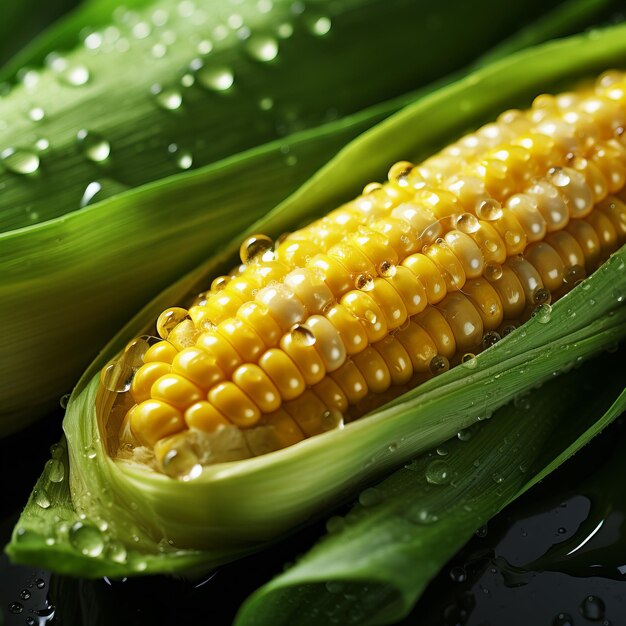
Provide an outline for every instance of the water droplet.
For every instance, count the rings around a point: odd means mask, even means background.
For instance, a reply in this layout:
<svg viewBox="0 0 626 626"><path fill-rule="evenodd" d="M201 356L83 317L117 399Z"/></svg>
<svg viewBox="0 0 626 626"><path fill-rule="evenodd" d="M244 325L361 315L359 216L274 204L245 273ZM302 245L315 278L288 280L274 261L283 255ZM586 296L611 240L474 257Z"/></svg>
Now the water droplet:
<svg viewBox="0 0 626 626"><path fill-rule="evenodd" d="M515 331L517 327L513 324L505 325L502 329L502 337L504 337L510 334L514 331Z"/></svg>
<svg viewBox="0 0 626 626"><path fill-rule="evenodd" d="M426 525L432 524L438 521L438 516L424 508L420 507L413 507L408 510L406 517L411 521L415 523Z"/></svg>
<svg viewBox="0 0 626 626"><path fill-rule="evenodd" d="M181 93L175 89L163 89L159 86L152 89L159 106L165 110L172 111L179 109L182 105L183 99Z"/></svg>
<svg viewBox="0 0 626 626"><path fill-rule="evenodd" d="M127 392L130 389L135 370L122 359L109 363L102 371L100 377L100 382L105 389L112 392L121 393Z"/></svg>
<svg viewBox="0 0 626 626"><path fill-rule="evenodd" d="M550 291L544 288L539 288L534 291L533 296L533 300L536 305L549 304L551 300L551 295Z"/></svg>
<svg viewBox="0 0 626 626"><path fill-rule="evenodd" d="M500 484L505 481L503 480L505 479L503 475L502 474L498 472L494 472L492 475L492 480L498 484Z"/></svg>
<svg viewBox="0 0 626 626"><path fill-rule="evenodd" d="M105 543L102 534L98 528L90 524L84 524L81 522L76 522L71 528L69 534L70 543L85 556L93 557L97 557L101 555L105 547Z"/></svg>
<svg viewBox="0 0 626 626"><path fill-rule="evenodd" d="M94 199L98 193L102 190L102 184L96 181L93 181L88 184L81 198L80 203L80 208L83 208L91 204Z"/></svg>
<svg viewBox="0 0 626 626"><path fill-rule="evenodd" d="M31 596L31 592L26 589L23 589L20 593L19 595L20 599L25 600L31 599L30 598Z"/></svg>
<svg viewBox="0 0 626 626"><path fill-rule="evenodd" d="M450 571L450 577L454 582L461 583L465 582L467 580L467 576L466 572L464 568L460 566L454 566Z"/></svg>
<svg viewBox="0 0 626 626"><path fill-rule="evenodd" d="M384 499L379 489L372 488L368 488L361 492L358 499L360 504L365 507L375 506L380 503Z"/></svg>
<svg viewBox="0 0 626 626"><path fill-rule="evenodd" d="M26 625L29 626L37 626L38 622L39 621L32 617L27 617L25 621Z"/></svg>
<svg viewBox="0 0 626 626"><path fill-rule="evenodd" d="M85 85L89 82L91 77L88 68L83 65L77 65L65 69L61 75L62 82L69 86L77 87Z"/></svg>
<svg viewBox="0 0 626 626"><path fill-rule="evenodd" d="M587 619L591 621L599 621L603 619L605 614L605 605L602 599L596 596L590 595L582 601L580 608L581 614Z"/></svg>
<svg viewBox="0 0 626 626"><path fill-rule="evenodd" d="M59 483L63 481L65 474L65 470L64 463L58 459L55 458L48 460L45 466L45 471L49 480L54 483Z"/></svg>
<svg viewBox="0 0 626 626"><path fill-rule="evenodd" d="M480 538L482 538L486 537L488 533L488 529L487 525L483 525L475 531L475 535Z"/></svg>
<svg viewBox="0 0 626 626"><path fill-rule="evenodd" d="M374 279L369 273L362 273L364 274L359 274L355 280L355 287L363 291L370 291L374 288L375 284Z"/></svg>
<svg viewBox="0 0 626 626"><path fill-rule="evenodd" d="M436 453L440 456L445 456L449 454L449 451L445 445L441 445L436 449Z"/></svg>
<svg viewBox="0 0 626 626"><path fill-rule="evenodd" d="M180 323L189 318L187 310L181 307L171 307L162 312L158 318L156 327L158 333L161 338L166 339L169 335L176 327Z"/></svg>
<svg viewBox="0 0 626 626"><path fill-rule="evenodd" d="M40 163L39 156L29 150L20 148L8 148L0 153L0 159L9 171L18 174L33 174L38 170Z"/></svg>
<svg viewBox="0 0 626 626"><path fill-rule="evenodd" d="M272 252L274 244L271 238L262 234L255 234L244 240L240 248L240 258L243 264L248 264L256 260L267 260L266 255L270 254L273 256Z"/></svg>
<svg viewBox="0 0 626 626"><path fill-rule="evenodd" d="M249 39L246 45L246 49L252 58L261 62L268 62L273 60L278 56L279 50L278 42L272 37L255 35Z"/></svg>
<svg viewBox="0 0 626 626"><path fill-rule="evenodd" d="M487 331L484 335L481 341L481 346L483 350L485 350L495 345L501 338L499 334L494 331Z"/></svg>
<svg viewBox="0 0 626 626"><path fill-rule="evenodd" d="M35 582L35 586L39 589L41 589L45 588L46 584L45 580L41 578L37 578Z"/></svg>
<svg viewBox="0 0 626 626"><path fill-rule="evenodd" d="M312 346L316 343L316 338L312 331L305 326L300 324L295 324L290 331L293 342L297 344L303 346Z"/></svg>
<svg viewBox="0 0 626 626"><path fill-rule="evenodd" d="M559 613L554 619L551 626L574 626L573 618L569 614L565 613Z"/></svg>
<svg viewBox="0 0 626 626"><path fill-rule="evenodd" d="M177 156L176 162L179 168L185 170L189 169L193 164L193 158L192 154L188 151L180 151Z"/></svg>
<svg viewBox="0 0 626 626"><path fill-rule="evenodd" d="M125 563L127 556L127 549L120 543L115 541L110 543L106 552L108 558L113 561L117 563Z"/></svg>
<svg viewBox="0 0 626 626"><path fill-rule="evenodd" d="M473 436L473 432L471 428L466 428L468 429L463 429L458 432L457 434L457 438L461 441L469 441Z"/></svg>
<svg viewBox="0 0 626 626"><path fill-rule="evenodd" d="M277 28L277 32L278 36L283 39L289 39L293 34L293 28L292 24L288 23L281 23Z"/></svg>
<svg viewBox="0 0 626 626"><path fill-rule="evenodd" d="M388 180L403 187L408 186L408 182L407 177L414 168L414 164L407 161L398 161L390 169L388 173Z"/></svg>
<svg viewBox="0 0 626 626"><path fill-rule="evenodd" d="M612 295L615 300L619 303L623 302L625 298L624 293L622 290L616 288L612 291Z"/></svg>
<svg viewBox="0 0 626 626"><path fill-rule="evenodd" d="M331 29L332 25L331 19L325 16L321 16L308 21L308 26L312 34L319 36L323 36L329 33Z"/></svg>
<svg viewBox="0 0 626 626"><path fill-rule="evenodd" d="M583 267L579 265L574 265L565 268L563 277L563 281L569 286L574 286L580 280L584 279L585 275L585 271Z"/></svg>
<svg viewBox="0 0 626 626"><path fill-rule="evenodd" d="M218 292L224 289L233 277L227 276L217 276L212 282L210 287L210 291L214 292Z"/></svg>
<svg viewBox="0 0 626 626"><path fill-rule="evenodd" d="M497 280L501 278L503 274L503 270L501 265L492 263L489 263L485 265L483 273L486 279L492 281Z"/></svg>
<svg viewBox="0 0 626 626"><path fill-rule="evenodd" d="M202 466L194 451L189 447L179 448L172 448L163 456L162 467L163 471L171 477L187 482L198 478L202 473Z"/></svg>
<svg viewBox="0 0 626 626"><path fill-rule="evenodd" d="M432 358L429 364L429 369L432 374L437 375L445 372L449 370L450 365L448 360L445 356L437 355Z"/></svg>
<svg viewBox="0 0 626 626"><path fill-rule="evenodd" d="M552 307L548 304L541 304L535 308L532 314L532 317L537 319L539 323L545 324L549 322L551 318Z"/></svg>
<svg viewBox="0 0 626 626"><path fill-rule="evenodd" d="M89 34L84 38L84 44L87 49L92 50L97 50L102 45L103 39L102 35L97 32L93 32Z"/></svg>
<svg viewBox="0 0 626 626"><path fill-rule="evenodd" d="M198 53L202 55L206 55L210 53L213 49L213 44L209 39L204 39L198 43L197 48Z"/></svg>
<svg viewBox="0 0 626 626"><path fill-rule="evenodd" d="M20 614L22 613L24 608L22 604L18 602L12 602L8 605L8 609L10 613L15 614Z"/></svg>
<svg viewBox="0 0 626 626"><path fill-rule="evenodd" d="M80 129L77 134L77 141L84 155L90 160L94 162L103 162L109 157L111 149L108 141L98 134L84 129Z"/></svg>
<svg viewBox="0 0 626 626"><path fill-rule="evenodd" d="M46 150L49 148L50 144L48 140L49 139L43 138L38 138L35 143L35 147L41 152Z"/></svg>
<svg viewBox="0 0 626 626"><path fill-rule="evenodd" d="M206 88L213 91L222 92L226 91L232 87L234 83L234 74L230 69L223 67L214 68L212 67L202 67L197 73L197 77L200 83Z"/></svg>
<svg viewBox="0 0 626 626"><path fill-rule="evenodd" d="M33 121L40 121L44 119L45 115L43 108L39 107L34 107L30 109L28 113L28 117Z"/></svg>
<svg viewBox="0 0 626 626"><path fill-rule="evenodd" d="M476 207L476 215L479 219L487 221L495 221L501 218L503 214L502 206L497 200L490 198L485 200L480 201Z"/></svg>
<svg viewBox="0 0 626 626"><path fill-rule="evenodd" d="M569 176L562 167L552 167L548 172L548 178L552 184L558 187L564 187L570 184L571 180Z"/></svg>
<svg viewBox="0 0 626 626"><path fill-rule="evenodd" d="M460 215L456 218L455 224L457 229L464 233L469 234L477 232L480 228L480 224L477 218L472 214L467 212Z"/></svg>
<svg viewBox="0 0 626 626"><path fill-rule="evenodd" d="M425 473L426 479L429 483L437 485L444 485L449 483L451 479L451 473L447 462L442 460L434 460L428 464Z"/></svg>
<svg viewBox="0 0 626 626"><path fill-rule="evenodd" d="M561 527L557 529L558 534L565 534L567 532L566 528L562 527Z"/></svg>
<svg viewBox="0 0 626 626"><path fill-rule="evenodd" d="M461 361L463 366L469 369L473 369L477 367L478 363L476 356L472 353L467 353L463 355Z"/></svg>
<svg viewBox="0 0 626 626"><path fill-rule="evenodd" d="M391 278L396 275L397 271L397 267L389 261L384 261L379 265L379 270L381 275L387 278Z"/></svg>
<svg viewBox="0 0 626 626"><path fill-rule="evenodd" d="M37 505L43 509L47 509L51 506L51 502L47 493L45 489L36 489L33 493L33 497L34 501Z"/></svg>

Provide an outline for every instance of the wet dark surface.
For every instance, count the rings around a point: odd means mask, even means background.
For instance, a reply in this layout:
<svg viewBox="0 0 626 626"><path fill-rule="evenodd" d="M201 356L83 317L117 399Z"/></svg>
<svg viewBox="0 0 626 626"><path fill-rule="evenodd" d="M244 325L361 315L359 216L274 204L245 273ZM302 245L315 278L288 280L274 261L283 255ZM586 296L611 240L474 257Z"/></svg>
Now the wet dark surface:
<svg viewBox="0 0 626 626"><path fill-rule="evenodd" d="M626 426L621 419L556 472L491 521L446 565L402 625L445 626L577 626L581 625L626 626L626 490L624 486L626 458ZM163 577L113 581L106 579L90 581L52 576L45 571L10 565L5 556L0 557L0 605L6 626L51 624L78 626L130 626L184 624L229 625L243 599L309 547L323 531L322 524L308 529L267 552L227 566L195 582ZM3 478L3 506L0 524L0 542L7 543L16 518L49 453L49 447L59 436L58 417L0 443L0 474Z"/></svg>

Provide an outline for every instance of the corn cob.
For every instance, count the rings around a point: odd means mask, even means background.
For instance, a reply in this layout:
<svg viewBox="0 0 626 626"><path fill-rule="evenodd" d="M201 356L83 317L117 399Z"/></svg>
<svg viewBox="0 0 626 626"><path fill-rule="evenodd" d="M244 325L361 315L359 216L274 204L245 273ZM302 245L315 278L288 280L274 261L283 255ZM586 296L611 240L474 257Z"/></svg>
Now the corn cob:
<svg viewBox="0 0 626 626"><path fill-rule="evenodd" d="M539 95L528 112L510 111L416 167L405 161L392 166L386 184L368 184L361 196L305 228L280 238L276 244L263 234L250 237L241 245L241 264L228 276L221 276L187 308L173 307L163 312L156 323L160 338L140 338L131 343L119 360L106 367L101 376L101 394L117 393L107 428L118 454L152 453L157 467L171 476L189 478L201 465L263 454L344 424L397 394L490 346L539 308L539 312L589 274L626 239L626 139L626 77L620 72L607 72L592 86L557 96Z"/></svg>

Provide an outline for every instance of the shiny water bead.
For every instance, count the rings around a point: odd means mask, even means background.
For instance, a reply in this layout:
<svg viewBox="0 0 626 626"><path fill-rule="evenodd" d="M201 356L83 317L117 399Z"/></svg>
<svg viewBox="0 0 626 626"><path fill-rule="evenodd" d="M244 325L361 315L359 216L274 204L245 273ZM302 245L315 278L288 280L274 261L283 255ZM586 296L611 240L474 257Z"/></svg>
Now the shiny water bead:
<svg viewBox="0 0 626 626"><path fill-rule="evenodd" d="M348 410L348 400L344 393L336 382L330 377L325 377L321 382L313 386L311 389L328 409L332 411L338 411L343 414Z"/></svg>
<svg viewBox="0 0 626 626"><path fill-rule="evenodd" d="M388 176L388 180L399 184L402 186L408 186L408 182L407 178L413 169L415 164L407 161L398 161L389 169Z"/></svg>
<svg viewBox="0 0 626 626"><path fill-rule="evenodd" d="M491 284L485 278L475 278L477 279L468 280L463 289L463 294L467 296L478 312L482 319L483 325L485 331L492 331L499 327L502 323L504 314L502 304L497 292Z"/></svg>
<svg viewBox="0 0 626 626"><path fill-rule="evenodd" d="M513 270L518 278L523 289L526 301L529 305L533 304L536 291L545 288L540 275L531 263L522 257L512 257L507 262L507 266Z"/></svg>
<svg viewBox="0 0 626 626"><path fill-rule="evenodd" d="M325 370L328 372L334 371L344 363L347 357L346 347L338 330L329 319L320 315L311 315L303 326L310 334L313 338L313 344L321 357L323 361Z"/></svg>
<svg viewBox="0 0 626 626"><path fill-rule="evenodd" d="M326 374L326 369L318 351L315 346L315 336L307 327L296 325L292 331L284 335L280 342L280 347L293 361L297 366L301 373L307 385L312 385L318 383Z"/></svg>
<svg viewBox="0 0 626 626"><path fill-rule="evenodd" d="M402 263L402 266L406 267L415 275L425 288L427 299L429 304L435 304L441 301L445 296L447 292L446 282L443 277L439 269L435 263L424 254L419 253L408 256Z"/></svg>
<svg viewBox="0 0 626 626"><path fill-rule="evenodd" d="M302 393L306 387L305 381L301 372L294 361L282 350L274 349L269 350L262 355L258 362L259 367L267 374L280 393L283 400L287 400L298 397Z"/></svg>
<svg viewBox="0 0 626 626"><path fill-rule="evenodd" d="M368 343L373 343L380 340L386 336L388 332L386 319L382 311L377 303L369 294L359 291L353 291L343 296L340 303L354 315L362 325L366 332L368 339Z"/></svg>
<svg viewBox="0 0 626 626"><path fill-rule="evenodd" d="M150 346L144 355L143 358L144 363L155 362L171 363L176 355L178 354L178 350L173 345L167 341L160 341Z"/></svg>
<svg viewBox="0 0 626 626"><path fill-rule="evenodd" d="M112 392L121 393L127 392L130 388L135 375L135 369L125 362L126 361L122 358L109 362L101 372L100 377L100 384L107 390Z"/></svg>
<svg viewBox="0 0 626 626"><path fill-rule="evenodd" d="M562 285L565 267L561 258L555 249L545 242L537 242L529 245L524 254L526 258L533 266L539 274L543 283L543 286L548 292L557 290Z"/></svg>
<svg viewBox="0 0 626 626"><path fill-rule="evenodd" d="M479 247L485 263L502 263L506 259L507 253L506 245L494 227L489 222L479 221L480 228L475 232L468 234Z"/></svg>
<svg viewBox="0 0 626 626"><path fill-rule="evenodd" d="M368 273L364 273L357 276L354 282L356 289L362 290L367 292L372 290L374 286L374 277Z"/></svg>
<svg viewBox="0 0 626 626"><path fill-rule="evenodd" d="M484 330L482 319L478 312L469 299L459 292L454 292L447 295L446 297L437 307L442 312L454 335L457 349L460 352L466 352L471 351L477 347L480 343Z"/></svg>
<svg viewBox="0 0 626 626"><path fill-rule="evenodd" d="M403 266L394 266L394 273L390 276L383 277L393 288L399 295L403 302L409 317L421 312L428 304L426 289L412 271Z"/></svg>
<svg viewBox="0 0 626 626"><path fill-rule="evenodd" d="M356 354L367 347L369 341L365 326L357 315L347 307L342 304L334 304L324 312L327 319L339 333L348 355Z"/></svg>
<svg viewBox="0 0 626 626"><path fill-rule="evenodd" d="M283 330L278 324L272 316L268 307L261 303L255 301L251 301L242 305L237 312L237 318L245 322L255 329L256 332L266 345L272 347L278 344L283 334Z"/></svg>
<svg viewBox="0 0 626 626"><path fill-rule="evenodd" d="M437 355L432 358L429 364L429 370L433 375L437 375L448 371L450 364L447 358Z"/></svg>
<svg viewBox="0 0 626 626"><path fill-rule="evenodd" d="M594 196L583 175L578 171L568 167L551 168L548 172L547 179L561 192L566 200L571 218L581 218L586 216L593 210L594 202Z"/></svg>
<svg viewBox="0 0 626 626"><path fill-rule="evenodd" d="M296 296L303 304L310 314L320 313L335 300L333 294L321 277L315 272L309 269L303 268L298 268L285 276L284 281L285 285L292 289Z"/></svg>
<svg viewBox="0 0 626 626"><path fill-rule="evenodd" d="M319 397L310 390L306 390L300 397L285 403L283 408L292 418L306 437L310 437L325 431L323 424L324 415L328 410Z"/></svg>
<svg viewBox="0 0 626 626"><path fill-rule="evenodd" d="M452 230L447 233L444 238L447 245L462 264L466 278L474 278L481 275L484 267L484 258L481 250L473 239L463 232L456 230Z"/></svg>
<svg viewBox="0 0 626 626"><path fill-rule="evenodd" d="M543 216L538 209L536 200L528 194L522 193L511 196L506 202L506 206L516 218L521 226L526 236L528 242L540 241L544 238L547 232L547 223Z"/></svg>
<svg viewBox="0 0 626 626"><path fill-rule="evenodd" d="M137 439L145 446L152 447L161 439L178 432L183 429L185 425L182 414L177 408L162 401L153 399L149 399L135 406L128 415L132 432Z"/></svg>
<svg viewBox="0 0 626 626"><path fill-rule="evenodd" d="M402 385L408 383L412 376L413 370L410 357L406 350L398 340L393 336L389 336L372 346L379 354L385 362L389 371L391 385Z"/></svg>
<svg viewBox="0 0 626 626"><path fill-rule="evenodd" d="M566 267L563 276L563 280L564 284L571 288L576 285L586 277L586 275L584 267L580 265L575 265Z"/></svg>
<svg viewBox="0 0 626 626"><path fill-rule="evenodd" d="M152 385L163 376L170 373L172 368L168 363L155 361L146 363L140 367L134 375L130 390L136 403L140 403L150 398Z"/></svg>
<svg viewBox="0 0 626 626"><path fill-rule="evenodd" d="M594 229L597 233L601 248L601 257L604 261L617 247L617 243L618 237L617 232L611 220L601 211L595 211L585 219Z"/></svg>
<svg viewBox="0 0 626 626"><path fill-rule="evenodd" d="M274 319L283 330L285 332L294 325L303 321L307 315L306 309L300 299L295 295L294 291L285 285L277 284L278 285L266 287L258 291L255 300L259 303L265 305Z"/></svg>
<svg viewBox="0 0 626 626"><path fill-rule="evenodd" d="M465 212L459 215L455 220L455 227L460 231L467 234L468 233L476 232L480 227L478 219L473 214Z"/></svg>
<svg viewBox="0 0 626 626"><path fill-rule="evenodd" d="M167 309L160 314L156 325L158 334L164 339L167 339L169 335L179 323L188 318L188 312L186 309L179 307L172 307Z"/></svg>
<svg viewBox="0 0 626 626"><path fill-rule="evenodd" d="M533 200L538 211L540 212L546 223L546 231L549 232L560 230L567 224L570 218L569 203L569 198L565 199L567 196L559 192L558 188L545 179L536 179L531 185L526 188L524 193L529 196Z"/></svg>
<svg viewBox="0 0 626 626"><path fill-rule="evenodd" d="M224 372L219 366L216 359L210 354L204 350L198 347L189 347L177 353L172 362L172 371L185 377L200 387L206 390L225 379L226 376Z"/></svg>
<svg viewBox="0 0 626 626"><path fill-rule="evenodd" d="M282 400L280 393L267 374L256 364L246 363L238 368L233 374L233 381L246 395L252 399L259 408L262 413L270 413L276 410L280 407Z"/></svg>
<svg viewBox="0 0 626 626"><path fill-rule="evenodd" d="M369 295L378 305L384 317L388 333L389 332L401 326L406 320L408 315L406 307L401 296L385 278L376 278L374 281L374 286Z"/></svg>
<svg viewBox="0 0 626 626"><path fill-rule="evenodd" d="M280 409L263 417L262 423L272 430L273 435L277 442L279 448L284 448L304 440L304 435L298 425L288 413L282 409Z"/></svg>
<svg viewBox="0 0 626 626"><path fill-rule="evenodd" d="M453 331L442 313L435 307L431 306L426 308L423 312L415 317L413 321L426 331L435 344L436 349L436 353L450 359L456 353L456 342Z"/></svg>
<svg viewBox="0 0 626 626"><path fill-rule="evenodd" d="M488 221L494 221L500 219L502 216L502 204L496 200L490 198L480 201L475 208L477 219Z"/></svg>
<svg viewBox="0 0 626 626"><path fill-rule="evenodd" d="M241 428L247 428L255 425L262 416L259 409L249 396L246 395L237 385L232 382L222 382L211 389L208 394L208 401L223 415L227 416L230 421Z"/></svg>
<svg viewBox="0 0 626 626"><path fill-rule="evenodd" d="M537 306L545 304L549 304L552 298L551 293L548 289L544 288L539 288L534 292L532 301L534 305L538 305Z"/></svg>
<svg viewBox="0 0 626 626"><path fill-rule="evenodd" d="M485 350L491 347L500 341L501 337L498 333L492 330L485 333L482 339L481 344L481 349Z"/></svg>
<svg viewBox="0 0 626 626"><path fill-rule="evenodd" d="M450 248L445 244L445 240L440 240L431 245L424 248L424 254L435 264L445 281L447 291L449 292L457 290L461 288L465 282L466 278L462 264Z"/></svg>
<svg viewBox="0 0 626 626"><path fill-rule="evenodd" d="M228 377L242 363L242 359L240 355L223 335L214 331L209 331L200 335L197 341L197 347L204 351L213 358L219 367Z"/></svg>
<svg viewBox="0 0 626 626"><path fill-rule="evenodd" d="M227 276L218 276L211 282L210 290L214 292L220 291L226 287L232 278L233 277Z"/></svg>
<svg viewBox="0 0 626 626"><path fill-rule="evenodd" d="M270 237L260 234L255 234L245 239L240 246L240 257L243 264L248 264L257 260L271 260L273 257L273 250L274 242Z"/></svg>
<svg viewBox="0 0 626 626"><path fill-rule="evenodd" d="M526 296L521 282L514 271L507 265L500 266L500 271L487 278L496 291L500 300L502 306L504 319L518 319L523 313L526 307Z"/></svg>
<svg viewBox="0 0 626 626"><path fill-rule="evenodd" d="M186 409L184 413L184 419L188 428L195 429L210 433L232 424L232 423L208 401L203 400L193 404Z"/></svg>
<svg viewBox="0 0 626 626"><path fill-rule="evenodd" d="M387 390L391 384L391 376L386 363L381 354L370 346L363 351L353 357L353 361L365 380L369 393L381 393Z"/></svg>
<svg viewBox="0 0 626 626"><path fill-rule="evenodd" d="M174 373L169 373L158 378L153 384L150 391L150 395L153 399L160 400L178 408L183 410L195 402L205 398L205 391L182 376Z"/></svg>
<svg viewBox="0 0 626 626"><path fill-rule="evenodd" d="M601 253L601 242L594 228L584 219L570 221L565 230L574 238L582 250L585 260L584 264L587 272L590 273L597 268L600 263Z"/></svg>
<svg viewBox="0 0 626 626"><path fill-rule="evenodd" d="M355 364L352 360L348 360L337 370L330 375L334 382L339 386L346 397L349 404L355 404L368 394L368 388L365 379Z"/></svg>

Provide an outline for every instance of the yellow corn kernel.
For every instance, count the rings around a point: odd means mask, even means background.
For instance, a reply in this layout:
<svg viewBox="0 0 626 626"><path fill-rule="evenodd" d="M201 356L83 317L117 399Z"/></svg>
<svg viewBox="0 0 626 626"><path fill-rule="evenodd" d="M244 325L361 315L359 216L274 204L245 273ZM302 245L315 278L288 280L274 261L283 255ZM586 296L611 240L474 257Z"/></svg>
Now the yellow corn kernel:
<svg viewBox="0 0 626 626"><path fill-rule="evenodd" d="M429 304L436 304L444 298L447 292L446 282L442 274L433 261L423 254L413 254L403 261L402 265L412 271L418 279L423 284Z"/></svg>
<svg viewBox="0 0 626 626"><path fill-rule="evenodd" d="M356 315L348 308L342 304L335 304L327 310L326 317L333 325L338 332L344 345L348 355L356 354L367 347L368 343L368 337L364 325Z"/></svg>
<svg viewBox="0 0 626 626"><path fill-rule="evenodd" d="M167 341L161 341L149 347L143 358L144 363L154 362L171 363L176 355L178 354L178 350L173 345Z"/></svg>
<svg viewBox="0 0 626 626"><path fill-rule="evenodd" d="M286 411L280 409L265 416L264 420L266 425L272 428L274 435L280 447L287 447L303 440L304 436L298 425Z"/></svg>
<svg viewBox="0 0 626 626"><path fill-rule="evenodd" d="M449 359L454 355L457 350L454 335L450 326L441 312L435 307L428 307L424 312L416 316L415 321L420 327L426 331L435 344L436 353Z"/></svg>
<svg viewBox="0 0 626 626"><path fill-rule="evenodd" d="M146 363L140 367L134 376L131 385L131 392L136 403L140 403L150 398L150 392L153 384L162 376L169 374L172 368L167 362L154 361Z"/></svg>
<svg viewBox="0 0 626 626"><path fill-rule="evenodd" d="M287 400L297 397L303 392L306 387L304 379L299 369L291 358L283 351L276 349L270 349L259 359L259 365L263 371L267 374L279 391L283 400Z"/></svg>
<svg viewBox="0 0 626 626"><path fill-rule="evenodd" d="M138 404L132 411L130 418L130 426L135 437L145 446L153 447L161 439L181 431L185 426L182 414L178 409L162 401L154 399L149 399Z"/></svg>
<svg viewBox="0 0 626 626"><path fill-rule="evenodd" d="M217 360L205 351L197 347L195 348L187 348L177 353L172 362L172 371L185 377L203 389L208 389L220 381L225 379L225 373L217 364Z"/></svg>
<svg viewBox="0 0 626 626"><path fill-rule="evenodd" d="M185 410L184 417L185 422L188 428L193 429L201 430L209 433L214 432L222 427L228 426L232 424L225 416L216 409L214 405L207 401L198 401L190 406Z"/></svg>
<svg viewBox="0 0 626 626"><path fill-rule="evenodd" d="M242 428L248 428L253 426L258 422L261 417L261 412L254 402L235 384L231 382L224 382L218 384L209 391L208 396L209 401L222 415L227 416L230 421Z"/></svg>

